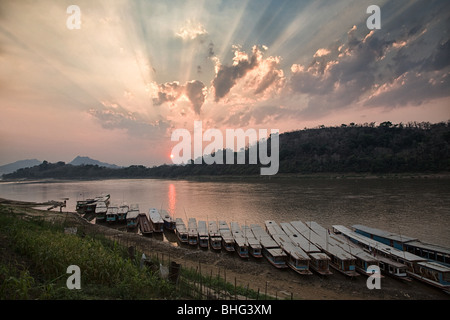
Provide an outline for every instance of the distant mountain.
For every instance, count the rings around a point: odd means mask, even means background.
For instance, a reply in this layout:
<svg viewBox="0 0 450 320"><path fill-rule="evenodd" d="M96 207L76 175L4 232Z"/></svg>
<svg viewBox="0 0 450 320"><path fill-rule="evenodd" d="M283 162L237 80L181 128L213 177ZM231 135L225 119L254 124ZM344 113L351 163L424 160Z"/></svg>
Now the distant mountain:
<svg viewBox="0 0 450 320"><path fill-rule="evenodd" d="M14 172L19 169L24 168L33 167L33 166L41 164L42 161L40 161L36 159L29 159L25 160L21 160L8 164L0 166L0 176L4 174L6 174Z"/></svg>
<svg viewBox="0 0 450 320"><path fill-rule="evenodd" d="M82 165L98 165L99 167L103 167L117 169L121 168L121 167L114 164L111 164L92 159L88 157L82 156L78 156L68 164L77 166Z"/></svg>

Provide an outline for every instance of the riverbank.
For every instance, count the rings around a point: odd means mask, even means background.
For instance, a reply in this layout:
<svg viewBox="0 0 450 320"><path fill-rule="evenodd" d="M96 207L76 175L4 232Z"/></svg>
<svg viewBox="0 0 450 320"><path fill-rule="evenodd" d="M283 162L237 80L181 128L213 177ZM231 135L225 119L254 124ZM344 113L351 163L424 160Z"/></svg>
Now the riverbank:
<svg viewBox="0 0 450 320"><path fill-rule="evenodd" d="M276 182L290 180L310 180L314 179L323 180L337 180L341 179L346 180L360 179L363 180L384 179L388 180L401 179L450 179L450 172L431 173L423 172L411 173L385 173L381 174L365 173L323 173L305 174L279 173L275 175L264 176L260 175L186 175L175 177L162 177L152 176L148 177L144 176L142 177L136 176L125 177L75 178L71 179L67 178L56 178L28 179L24 178L18 179L0 179L0 183L55 183L81 181L114 180L141 179L170 180L180 180L204 182L234 182L238 181L255 182Z"/></svg>
<svg viewBox="0 0 450 320"><path fill-rule="evenodd" d="M322 277L316 274L308 276L301 276L290 270L279 270L270 265L266 260L259 260L253 259L243 260L236 255L223 252L217 253L210 250L195 249L185 246L177 246L156 237L147 237L102 225L92 224L80 217L77 213L41 210L35 208L43 204L0 199L0 205L13 213L33 217L40 217L48 221L64 219L67 226L78 227L78 229L101 234L111 239L119 239L125 244L132 244L138 248L144 249L148 254L162 257L181 264L182 268L195 268L205 275L220 276L228 282L260 292L281 299L336 300L443 300L450 299L448 295L435 288L416 281L408 282L403 282L387 277L381 279L381 290L369 290L366 285L366 277L360 276L350 279L337 272L328 277ZM2 256L2 260L8 258Z"/></svg>

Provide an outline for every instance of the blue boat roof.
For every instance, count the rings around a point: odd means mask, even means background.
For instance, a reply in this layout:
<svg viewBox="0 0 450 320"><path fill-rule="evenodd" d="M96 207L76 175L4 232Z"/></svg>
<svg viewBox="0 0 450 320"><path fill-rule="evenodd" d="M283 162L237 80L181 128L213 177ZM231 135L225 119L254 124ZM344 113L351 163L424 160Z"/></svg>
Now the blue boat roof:
<svg viewBox="0 0 450 320"><path fill-rule="evenodd" d="M369 234L381 237L395 241L402 243L406 243L410 241L417 241L418 239L387 231L362 225L357 224L352 226L353 229L362 231Z"/></svg>

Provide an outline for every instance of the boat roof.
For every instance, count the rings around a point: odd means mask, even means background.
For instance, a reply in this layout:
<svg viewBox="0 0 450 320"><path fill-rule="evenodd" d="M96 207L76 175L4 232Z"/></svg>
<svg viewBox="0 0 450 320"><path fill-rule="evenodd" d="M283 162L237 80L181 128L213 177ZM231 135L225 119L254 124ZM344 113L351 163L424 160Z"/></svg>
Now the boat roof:
<svg viewBox="0 0 450 320"><path fill-rule="evenodd" d="M160 212L160 215L164 221L166 221L170 222L174 221L173 217L171 216L167 210L162 209Z"/></svg>
<svg viewBox="0 0 450 320"><path fill-rule="evenodd" d="M176 218L176 228L178 231L178 232L182 233L186 233L187 231L184 221L183 222L182 218Z"/></svg>
<svg viewBox="0 0 450 320"><path fill-rule="evenodd" d="M411 246L416 247L421 249L435 252L440 253L446 255L450 255L450 248L444 247L439 245L426 243L419 240L415 241L411 241L406 244L409 246Z"/></svg>
<svg viewBox="0 0 450 320"><path fill-rule="evenodd" d="M118 210L118 213L127 213L129 210L129 206L127 205L121 205Z"/></svg>
<svg viewBox="0 0 450 320"><path fill-rule="evenodd" d="M140 213L139 210L132 210L128 212L127 215L127 219L133 219L138 217Z"/></svg>
<svg viewBox="0 0 450 320"><path fill-rule="evenodd" d="M248 245L248 244L245 238L243 237L237 237L239 238L234 238L234 240L238 246L244 246Z"/></svg>
<svg viewBox="0 0 450 320"><path fill-rule="evenodd" d="M268 251L270 255L275 256L287 257L287 254L280 248L270 248L265 250Z"/></svg>
<svg viewBox="0 0 450 320"><path fill-rule="evenodd" d="M314 253L309 253L309 255L315 259L320 260L331 260L331 258L327 255L325 253L319 252L312 252Z"/></svg>
<svg viewBox="0 0 450 320"><path fill-rule="evenodd" d="M113 205L114 206L109 206L107 210L107 214L117 214L119 209L117 206Z"/></svg>
<svg viewBox="0 0 450 320"><path fill-rule="evenodd" d="M310 260L310 258L306 252L305 252L300 248L291 242L286 242L281 245L282 249L288 253L289 255L298 260Z"/></svg>
<svg viewBox="0 0 450 320"><path fill-rule="evenodd" d="M291 241L298 245L300 247L306 252L310 253L315 252L320 252L320 249L301 234L288 222L285 222L280 224L282 228L285 232L291 239Z"/></svg>
<svg viewBox="0 0 450 320"><path fill-rule="evenodd" d="M356 224L352 226L353 229L358 230L374 235L402 243L406 243L410 241L414 241L419 239L415 238L414 238L387 231L362 225L358 224Z"/></svg>
<svg viewBox="0 0 450 320"><path fill-rule="evenodd" d="M208 236L208 232L206 224L206 222L202 220L201 220L199 221L198 222L198 232L199 236Z"/></svg>
<svg viewBox="0 0 450 320"><path fill-rule="evenodd" d="M150 208L152 209L149 209L149 214L150 218L153 223L163 223L163 220L158 210L159 209L154 208Z"/></svg>
<svg viewBox="0 0 450 320"><path fill-rule="evenodd" d="M219 231L224 230L230 230L228 225L226 221L221 220L221 221L218 222L218 225Z"/></svg>
<svg viewBox="0 0 450 320"><path fill-rule="evenodd" d="M327 232L322 237L321 232L321 225L308 223L306 224L309 225L305 228L310 229L307 227L311 225L311 233L308 229L301 232L304 237L310 237L310 241L311 241L318 246L324 251L342 260L354 260L354 257L348 253L339 246L334 243L333 239L327 236ZM297 222L299 221L294 221Z"/></svg>
<svg viewBox="0 0 450 320"><path fill-rule="evenodd" d="M425 261L423 262L418 262L418 265L420 265L426 268L435 270L439 272L448 273L450 273L450 267L444 265L437 262L431 261Z"/></svg>
<svg viewBox="0 0 450 320"><path fill-rule="evenodd" d="M188 231L190 235L197 235L198 233L198 231L197 222L195 218L189 218L188 223Z"/></svg>

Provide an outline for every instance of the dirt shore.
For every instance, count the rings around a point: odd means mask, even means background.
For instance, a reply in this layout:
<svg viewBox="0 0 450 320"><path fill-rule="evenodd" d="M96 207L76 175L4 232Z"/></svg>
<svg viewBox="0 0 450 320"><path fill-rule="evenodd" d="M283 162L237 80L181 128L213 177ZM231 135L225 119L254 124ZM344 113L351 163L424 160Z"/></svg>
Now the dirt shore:
<svg viewBox="0 0 450 320"><path fill-rule="evenodd" d="M388 277L381 278L381 289L368 289L366 285L367 277L362 275L351 279L334 270L332 275L325 277L315 274L307 276L299 275L289 269L280 270L273 267L264 258L259 260L252 258L244 260L237 255L224 252L214 252L210 249L193 248L177 243L175 235L169 233L164 236L145 237L122 229L112 228L106 225L93 224L80 217L78 213L66 212L60 213L58 208L50 211L35 209L42 204L23 202L0 199L0 204L10 208L11 212L43 217L50 220L55 219L65 219L67 226L76 226L84 232L93 232L100 233L117 240L126 245L132 245L150 255L157 255L162 258L181 263L182 267L191 267L196 268L206 275L226 277L228 282L268 294L281 299L338 300L450 300L450 296L442 291L429 285L414 280L410 282L404 282Z"/></svg>

